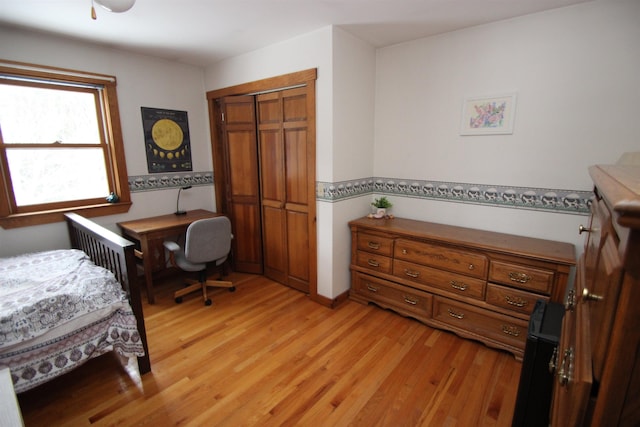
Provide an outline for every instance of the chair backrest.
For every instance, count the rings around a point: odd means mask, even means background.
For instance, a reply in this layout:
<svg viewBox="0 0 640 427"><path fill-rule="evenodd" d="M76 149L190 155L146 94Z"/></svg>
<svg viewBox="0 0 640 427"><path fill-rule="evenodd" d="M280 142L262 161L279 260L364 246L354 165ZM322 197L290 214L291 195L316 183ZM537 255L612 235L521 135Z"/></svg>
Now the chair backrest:
<svg viewBox="0 0 640 427"><path fill-rule="evenodd" d="M186 231L185 246L184 253L187 260L192 263L205 263L220 260L226 258L230 252L232 235L230 221L227 217L221 216L212 218L197 220L190 224Z"/></svg>

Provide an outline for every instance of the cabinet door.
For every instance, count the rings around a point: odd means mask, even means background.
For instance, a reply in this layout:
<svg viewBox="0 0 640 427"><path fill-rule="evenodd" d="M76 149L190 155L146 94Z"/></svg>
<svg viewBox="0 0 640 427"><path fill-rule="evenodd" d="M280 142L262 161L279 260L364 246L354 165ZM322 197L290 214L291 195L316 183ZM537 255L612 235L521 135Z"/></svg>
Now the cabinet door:
<svg viewBox="0 0 640 427"><path fill-rule="evenodd" d="M567 310L563 319L561 338L555 360L555 371L556 379L554 383L550 426L555 427L576 427L585 425L585 416L588 404L592 383L591 355L590 351L591 347L589 340L589 319L588 306L580 300L572 310ZM578 265L576 283L580 283L584 276L584 265ZM576 288L576 292L581 292L582 284Z"/></svg>
<svg viewBox="0 0 640 427"><path fill-rule="evenodd" d="M611 214L603 199L596 199L591 208L592 212L584 258L584 294L578 295L589 305L591 338L594 378L599 381L601 378L604 360L609 347L608 342L619 296L622 271L622 262L618 253L619 240L613 226Z"/></svg>
<svg viewBox="0 0 640 427"><path fill-rule="evenodd" d="M592 281L594 280L595 272L601 250L608 232L611 230L611 215L603 200L596 197L591 207L591 214L585 242L585 282L588 289L592 288Z"/></svg>
<svg viewBox="0 0 640 427"><path fill-rule="evenodd" d="M602 377L603 364L609 347L609 339L616 310L621 283L622 265L617 248L618 244L613 234L608 234L600 253L594 274L594 279L590 288L586 288L584 298L589 306L589 310L591 314L590 323L594 378L599 381Z"/></svg>

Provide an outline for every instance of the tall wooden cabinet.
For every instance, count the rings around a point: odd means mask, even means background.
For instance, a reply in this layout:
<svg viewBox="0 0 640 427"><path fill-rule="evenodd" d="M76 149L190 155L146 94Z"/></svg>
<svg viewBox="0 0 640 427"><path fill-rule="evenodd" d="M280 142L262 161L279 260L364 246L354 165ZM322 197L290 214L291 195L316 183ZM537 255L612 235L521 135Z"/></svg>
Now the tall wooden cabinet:
<svg viewBox="0 0 640 427"><path fill-rule="evenodd" d="M586 233L584 254L579 259L575 284L568 294L560 342L556 358L552 361L557 379L554 386L551 420L551 426L640 426L640 166L609 165L588 168L594 184L594 196L589 224L580 228L580 233Z"/></svg>

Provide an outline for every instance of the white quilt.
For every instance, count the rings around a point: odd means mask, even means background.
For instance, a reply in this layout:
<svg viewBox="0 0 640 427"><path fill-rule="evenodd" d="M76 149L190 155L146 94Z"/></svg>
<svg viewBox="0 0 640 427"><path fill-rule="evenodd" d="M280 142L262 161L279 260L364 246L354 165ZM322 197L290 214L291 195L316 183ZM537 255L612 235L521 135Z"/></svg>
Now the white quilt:
<svg viewBox="0 0 640 427"><path fill-rule="evenodd" d="M0 366L10 367L16 393L24 391L78 366L87 360L109 351L115 351L126 357L144 356L144 350L136 325L136 320L125 293L111 272L94 264L83 251L73 250L55 250L0 259Z"/></svg>

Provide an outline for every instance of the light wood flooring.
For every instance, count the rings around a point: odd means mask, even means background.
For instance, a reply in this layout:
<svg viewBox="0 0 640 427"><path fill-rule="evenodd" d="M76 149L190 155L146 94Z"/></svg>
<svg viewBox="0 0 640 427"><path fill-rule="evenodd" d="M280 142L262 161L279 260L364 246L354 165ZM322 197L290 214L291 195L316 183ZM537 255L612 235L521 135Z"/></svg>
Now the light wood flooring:
<svg viewBox="0 0 640 427"><path fill-rule="evenodd" d="M144 306L153 372L141 377L111 354L94 359L71 373L18 396L26 426L125 426L148 425L156 427L178 425L203 426L510 426L514 407L521 366L511 355L424 325L380 308L347 301L335 310L313 303L303 294L259 276L234 275L237 291L232 293L222 289L214 291L212 306L206 308L198 294L187 295L182 304L174 304L171 294L180 285L170 280L157 286L157 304Z"/></svg>

